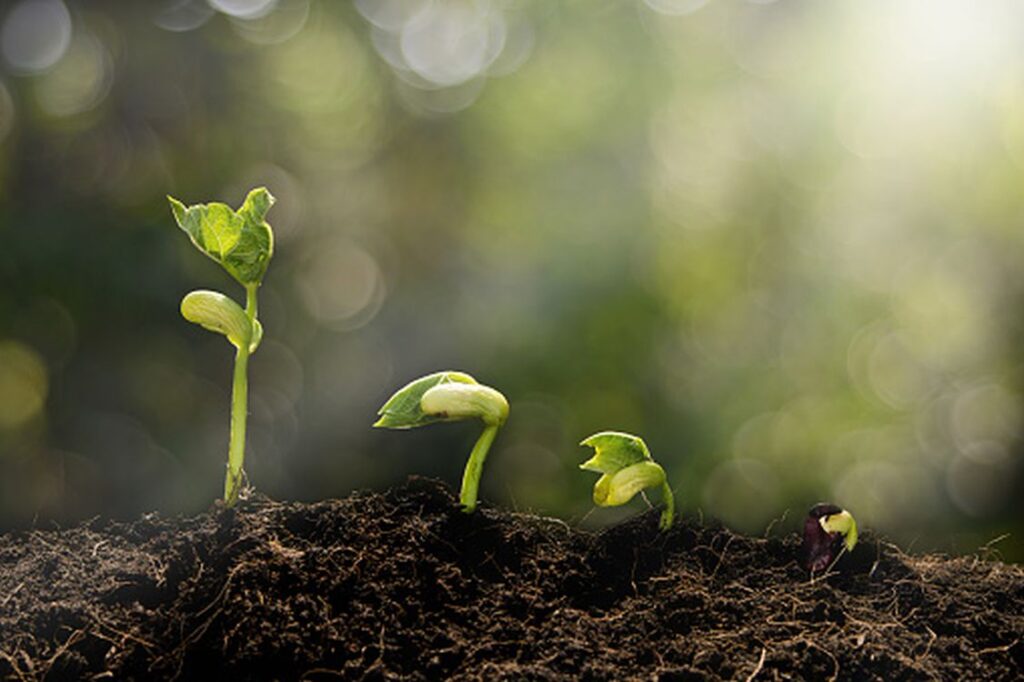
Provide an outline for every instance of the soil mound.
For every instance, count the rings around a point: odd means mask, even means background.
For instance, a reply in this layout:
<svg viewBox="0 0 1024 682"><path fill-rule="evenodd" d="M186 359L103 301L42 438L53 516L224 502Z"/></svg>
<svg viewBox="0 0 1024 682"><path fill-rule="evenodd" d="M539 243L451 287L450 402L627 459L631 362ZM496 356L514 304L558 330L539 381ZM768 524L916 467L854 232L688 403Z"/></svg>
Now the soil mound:
<svg viewBox="0 0 1024 682"><path fill-rule="evenodd" d="M279 503L258 497L192 518L164 519L152 514L130 524L95 521L64 531L29 531L0 536L0 677L14 680L107 679L262 679L771 680L799 678L821 680L1024 679L1024 569L973 557L909 556L868 533L834 573L812 580L796 563L798 537L758 539L687 521L659 534L655 511L598 534L576 530L559 521L481 507L475 515L463 515L446 485L415 478L402 488L313 504Z"/></svg>

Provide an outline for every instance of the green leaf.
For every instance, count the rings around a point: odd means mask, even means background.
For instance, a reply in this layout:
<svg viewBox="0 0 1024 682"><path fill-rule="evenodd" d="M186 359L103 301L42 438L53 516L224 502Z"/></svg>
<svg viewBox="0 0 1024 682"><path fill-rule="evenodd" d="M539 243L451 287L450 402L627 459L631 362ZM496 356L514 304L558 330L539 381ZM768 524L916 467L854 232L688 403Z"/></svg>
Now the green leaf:
<svg viewBox="0 0 1024 682"><path fill-rule="evenodd" d="M421 402L425 393L436 386L449 383L478 384L469 374L452 371L445 371L432 374L413 381L397 391L378 411L380 418L373 426L382 428L405 429L417 427L446 420L446 416L428 414L423 411Z"/></svg>
<svg viewBox="0 0 1024 682"><path fill-rule="evenodd" d="M652 461L642 461L621 469L614 473L606 473L599 478L594 487L593 494L594 502L600 506L617 506L627 503L641 490L660 486L666 481L666 475L661 466Z"/></svg>
<svg viewBox="0 0 1024 682"><path fill-rule="evenodd" d="M230 298L218 292L205 290L197 290L186 295L181 302L181 313L186 320L198 324L208 330L223 334L237 349L245 345L251 345L253 337L253 328L243 309Z"/></svg>
<svg viewBox="0 0 1024 682"><path fill-rule="evenodd" d="M580 469L608 474L613 474L626 467L646 460L653 461L648 448L641 438L626 433L610 431L606 431L592 435L581 442L581 446L588 446L596 449L593 457L580 465Z"/></svg>
<svg viewBox="0 0 1024 682"><path fill-rule="evenodd" d="M222 265L228 273L243 285L257 284L261 282L273 253L273 233L264 218L275 200L266 188L258 188L249 192L242 206L236 211L222 203L199 204L187 207L177 199L168 196L172 212L179 227L188 234L194 245L209 257Z"/></svg>

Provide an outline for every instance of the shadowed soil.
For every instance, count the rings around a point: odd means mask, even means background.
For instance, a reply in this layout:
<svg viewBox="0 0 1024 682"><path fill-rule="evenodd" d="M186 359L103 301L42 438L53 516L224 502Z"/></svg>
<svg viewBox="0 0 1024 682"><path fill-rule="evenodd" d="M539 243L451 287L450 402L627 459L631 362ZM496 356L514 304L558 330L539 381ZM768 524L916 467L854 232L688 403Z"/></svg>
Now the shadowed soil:
<svg viewBox="0 0 1024 682"><path fill-rule="evenodd" d="M259 497L184 520L148 516L129 524L95 521L68 530L19 532L0 537L0 677L7 679L258 679L775 680L799 678L821 680L1024 679L1024 569L973 557L910 556L866 533L856 551L843 557L833 573L813 579L795 563L799 537L758 539L687 521L661 534L653 511L598 534L576 530L559 521L481 507L475 515L461 514L451 491L441 483L414 478L403 488L313 504L277 503Z"/></svg>

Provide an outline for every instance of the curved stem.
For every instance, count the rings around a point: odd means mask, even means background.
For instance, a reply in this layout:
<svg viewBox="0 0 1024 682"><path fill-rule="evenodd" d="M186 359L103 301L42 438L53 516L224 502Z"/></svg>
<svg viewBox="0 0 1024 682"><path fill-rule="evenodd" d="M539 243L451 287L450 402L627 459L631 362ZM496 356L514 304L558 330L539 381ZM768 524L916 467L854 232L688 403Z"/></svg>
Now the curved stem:
<svg viewBox="0 0 1024 682"><path fill-rule="evenodd" d="M665 530L671 527L674 517L674 497L671 489L666 481L662 483L662 495L665 507L660 520L660 529Z"/></svg>
<svg viewBox="0 0 1024 682"><path fill-rule="evenodd" d="M476 507L479 482L482 472L483 465L489 450L497 434L499 425L488 425L475 444L465 467L461 488L460 501L466 513L472 513Z"/></svg>
<svg viewBox="0 0 1024 682"><path fill-rule="evenodd" d="M247 416L247 368L250 352L248 342L237 349L233 376L231 418L228 463L224 489L224 503L230 508L237 502L242 484L242 468L244 463ZM256 318L257 310L256 293L257 289L256 285L247 285L246 289L247 297L245 313L251 325Z"/></svg>

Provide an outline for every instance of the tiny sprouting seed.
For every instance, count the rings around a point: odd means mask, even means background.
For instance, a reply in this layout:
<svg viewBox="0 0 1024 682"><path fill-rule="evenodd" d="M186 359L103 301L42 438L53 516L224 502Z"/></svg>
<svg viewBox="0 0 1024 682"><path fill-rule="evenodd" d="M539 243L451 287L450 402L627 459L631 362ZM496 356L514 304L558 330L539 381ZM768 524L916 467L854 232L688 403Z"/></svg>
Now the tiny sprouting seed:
<svg viewBox="0 0 1024 682"><path fill-rule="evenodd" d="M580 465L581 469L603 474L594 485L593 500L599 506L619 506L628 502L638 493L649 488L660 488L664 504L660 522L661 529L666 530L672 525L674 517L674 496L668 484L664 469L654 461L646 444L641 438L627 433L605 431L593 435L583 440L580 445L591 447L596 451L592 458Z"/></svg>
<svg viewBox="0 0 1024 682"><path fill-rule="evenodd" d="M468 374L454 371L437 372L415 380L396 392L378 411L379 418L373 427L399 429L409 429L438 422L480 418L486 427L472 449L463 474L460 496L460 502L465 512L472 513L476 508L479 482L486 457L500 428L508 417L509 405L505 397L495 389L480 384Z"/></svg>
<svg viewBox="0 0 1024 682"><path fill-rule="evenodd" d="M237 502L242 484L242 469L244 461L247 413L247 373L248 357L258 348L264 332L258 318L257 293L273 253L273 232L264 217L276 199L263 187L250 191L241 207L236 211L221 203L200 204L186 207L182 202L168 196L173 215L180 228L187 233L195 247L218 263L246 289L246 305L244 309L228 296L215 291L199 290L191 292L182 299L180 310L184 318L209 330L224 335L236 349L232 389L232 402L228 462L224 490L224 502L229 508Z"/></svg>
<svg viewBox="0 0 1024 682"><path fill-rule="evenodd" d="M801 556L804 567L811 572L819 572L828 568L839 558L844 551L852 551L857 543L858 536L857 525L852 515L834 504L820 503L810 509L804 524L803 542L801 549Z"/></svg>

